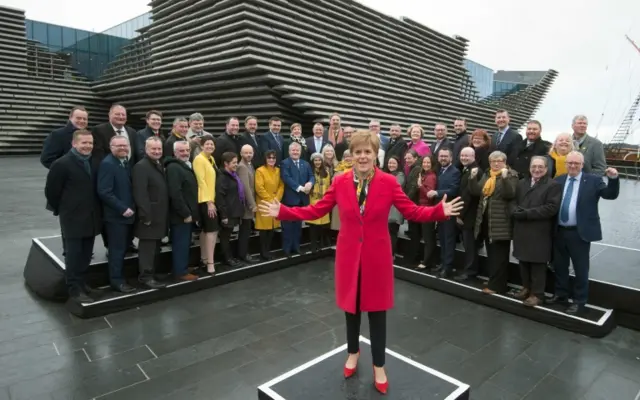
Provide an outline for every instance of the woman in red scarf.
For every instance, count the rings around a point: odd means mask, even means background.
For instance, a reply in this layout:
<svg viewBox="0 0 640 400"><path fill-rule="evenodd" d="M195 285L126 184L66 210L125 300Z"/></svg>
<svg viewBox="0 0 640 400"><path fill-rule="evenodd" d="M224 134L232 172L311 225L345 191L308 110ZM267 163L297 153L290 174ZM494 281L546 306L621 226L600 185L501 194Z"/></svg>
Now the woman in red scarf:
<svg viewBox="0 0 640 400"><path fill-rule="evenodd" d="M390 236L387 226L389 212L392 205L408 220L419 222L441 221L458 214L463 206L459 198L447 203L445 198L437 206L428 207L418 206L408 199L394 177L377 169L374 165L380 145L378 137L369 131L360 131L351 136L350 149L353 159L353 169L336 178L322 199L312 206L291 208L281 205L278 201L262 202L259 207L262 213L283 220L313 220L326 215L337 204L340 214L341 228L338 234L335 269L335 280L337 304L346 314L348 349L348 358L344 367L345 378L351 377L356 371L359 354L359 340L361 313L368 312L374 372L374 386L380 393L387 393L388 382L384 368L386 341L386 311L393 307L393 292L394 278Z"/></svg>

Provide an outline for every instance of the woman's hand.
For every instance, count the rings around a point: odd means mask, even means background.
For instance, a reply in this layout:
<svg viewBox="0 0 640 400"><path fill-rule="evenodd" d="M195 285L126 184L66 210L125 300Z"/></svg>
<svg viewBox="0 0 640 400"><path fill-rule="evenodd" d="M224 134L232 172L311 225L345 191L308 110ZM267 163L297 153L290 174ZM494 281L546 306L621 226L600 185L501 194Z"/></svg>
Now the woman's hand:
<svg viewBox="0 0 640 400"><path fill-rule="evenodd" d="M506 168L504 168L501 170L502 178L505 179L508 177L508 172L510 171Z"/></svg>
<svg viewBox="0 0 640 400"><path fill-rule="evenodd" d="M264 200L258 206L259 210L263 216L268 217L272 217L276 218L279 215L281 203L276 199L271 202Z"/></svg>
<svg viewBox="0 0 640 400"><path fill-rule="evenodd" d="M463 202L460 197L458 197L448 203L446 202L447 196L445 193L442 200L443 209L445 216L449 217L454 216L458 216L463 207Z"/></svg>
<svg viewBox="0 0 640 400"><path fill-rule="evenodd" d="M479 168L475 167L470 171L470 178L472 179L476 177L478 173L478 169Z"/></svg>
<svg viewBox="0 0 640 400"><path fill-rule="evenodd" d="M209 218L215 218L216 214L216 210L217 211L214 203L212 202L208 202L207 205L208 210L207 211Z"/></svg>
<svg viewBox="0 0 640 400"><path fill-rule="evenodd" d="M420 172L418 175L417 185L418 187L422 186L423 178L422 179L422 175Z"/></svg>

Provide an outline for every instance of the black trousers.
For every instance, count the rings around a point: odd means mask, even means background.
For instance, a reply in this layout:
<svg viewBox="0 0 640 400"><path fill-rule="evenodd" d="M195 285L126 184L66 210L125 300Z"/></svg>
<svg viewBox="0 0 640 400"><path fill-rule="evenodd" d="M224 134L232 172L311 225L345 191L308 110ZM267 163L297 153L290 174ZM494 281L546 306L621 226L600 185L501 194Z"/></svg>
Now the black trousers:
<svg viewBox="0 0 640 400"><path fill-rule="evenodd" d="M522 282L524 288L529 289L531 294L534 295L540 299L544 299L544 293L546 281L546 275L547 263L535 263L520 261L519 265Z"/></svg>
<svg viewBox="0 0 640 400"><path fill-rule="evenodd" d="M91 260L95 238L94 236L83 238L64 238L66 252L65 253L65 277L69 294L72 297L80 294L85 286L85 279Z"/></svg>
<svg viewBox="0 0 640 400"><path fill-rule="evenodd" d="M219 235L220 241L220 245L225 262L230 262L234 258L230 243L230 238L232 233L234 229L234 225L227 226L223 225L220 228Z"/></svg>
<svg viewBox="0 0 640 400"><path fill-rule="evenodd" d="M368 312L370 332L370 338L372 353L373 364L377 367L383 367L385 363L386 335L386 311ZM359 341L361 321L360 300L360 272L358 278L358 284L356 302L356 314L345 312L346 320L346 326L348 349L348 354L356 354L359 350Z"/></svg>
<svg viewBox="0 0 640 400"><path fill-rule="evenodd" d="M437 263L437 240L435 223L423 223L421 227L422 239L424 242L424 252L422 262L427 268L435 267Z"/></svg>
<svg viewBox="0 0 640 400"><path fill-rule="evenodd" d="M161 249L161 240L151 239L139 239L138 248L139 270L139 282L145 282L154 278L156 267L157 258Z"/></svg>
<svg viewBox="0 0 640 400"><path fill-rule="evenodd" d="M274 230L259 230L260 248L260 255L264 257L268 256L271 250L272 242L273 240Z"/></svg>
<svg viewBox="0 0 640 400"><path fill-rule="evenodd" d="M405 254L405 263L412 264L418 261L421 256L420 252L421 248L421 244L420 242L422 234L422 227L420 223L408 222L408 228L407 233L410 239L408 251Z"/></svg>
<svg viewBox="0 0 640 400"><path fill-rule="evenodd" d="M318 225L316 224L309 224L310 234L311 250L316 251L326 246L328 241L327 237L328 233L329 225L327 224Z"/></svg>
<svg viewBox="0 0 640 400"><path fill-rule="evenodd" d="M508 289L507 285L508 281L509 255L511 247L511 241L507 240L499 240L486 244L489 266L489 281L488 285L489 289L499 293L505 293Z"/></svg>
<svg viewBox="0 0 640 400"><path fill-rule="evenodd" d="M398 236L400 225L397 223L393 222L389 222L388 224L388 228L390 233L391 244L392 248L392 255L395 260L395 256L397 252L397 244Z"/></svg>
<svg viewBox="0 0 640 400"><path fill-rule="evenodd" d="M478 259L479 261L478 252L479 249L482 245L482 241L478 241L475 237L473 228L469 229L463 228L462 231L462 236L463 244L465 251L464 270L463 268L464 273L470 276L475 276L479 273L479 268Z"/></svg>
<svg viewBox="0 0 640 400"><path fill-rule="evenodd" d="M248 247L251 231L253 219L242 219L239 227L237 251L238 258L243 259L247 258L248 252Z"/></svg>

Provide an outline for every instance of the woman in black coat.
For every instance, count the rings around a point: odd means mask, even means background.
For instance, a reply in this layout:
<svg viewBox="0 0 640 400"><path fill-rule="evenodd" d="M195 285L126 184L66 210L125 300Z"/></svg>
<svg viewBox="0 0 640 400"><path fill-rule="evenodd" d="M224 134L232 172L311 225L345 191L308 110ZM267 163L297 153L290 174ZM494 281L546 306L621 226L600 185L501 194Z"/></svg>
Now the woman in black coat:
<svg viewBox="0 0 640 400"><path fill-rule="evenodd" d="M221 159L223 166L218 175L216 181L216 194L215 199L216 207L221 224L220 237L220 243L224 259L227 265L235 268L244 265L239 260L234 258L230 246L230 238L235 226L239 225L241 220L244 215L245 205L245 195L243 186L236 172L238 161L238 155L232 152L226 152L222 154Z"/></svg>
<svg viewBox="0 0 640 400"><path fill-rule="evenodd" d="M525 178L519 181L516 192L516 207L513 213L514 222L513 237L513 256L519 260L523 289L515 296L523 301L526 306L535 306L541 304L544 298L547 264L551 261L553 241L553 230L562 199L562 186L548 176L548 159L543 156L535 156L531 158L530 169L531 179Z"/></svg>

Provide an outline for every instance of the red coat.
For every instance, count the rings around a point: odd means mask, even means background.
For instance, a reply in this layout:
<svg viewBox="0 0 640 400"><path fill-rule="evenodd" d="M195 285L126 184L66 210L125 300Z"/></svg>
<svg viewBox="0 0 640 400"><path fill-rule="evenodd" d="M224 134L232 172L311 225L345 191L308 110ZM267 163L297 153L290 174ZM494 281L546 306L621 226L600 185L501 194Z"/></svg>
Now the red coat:
<svg viewBox="0 0 640 400"><path fill-rule="evenodd" d="M394 279L393 262L388 224L389 211L392 205L408 220L422 223L446 220L441 203L433 207L418 206L408 199L394 176L377 170L370 184L365 207L365 215L361 216L356 196L356 189L352 170L336 177L322 199L312 206L289 208L281 204L278 220L312 220L320 218L331 211L337 203L341 226L338 236L335 269L335 286L337 303L340 308L350 313L356 313L356 303L358 272L361 268L360 311L380 311L392 308L394 301Z"/></svg>

